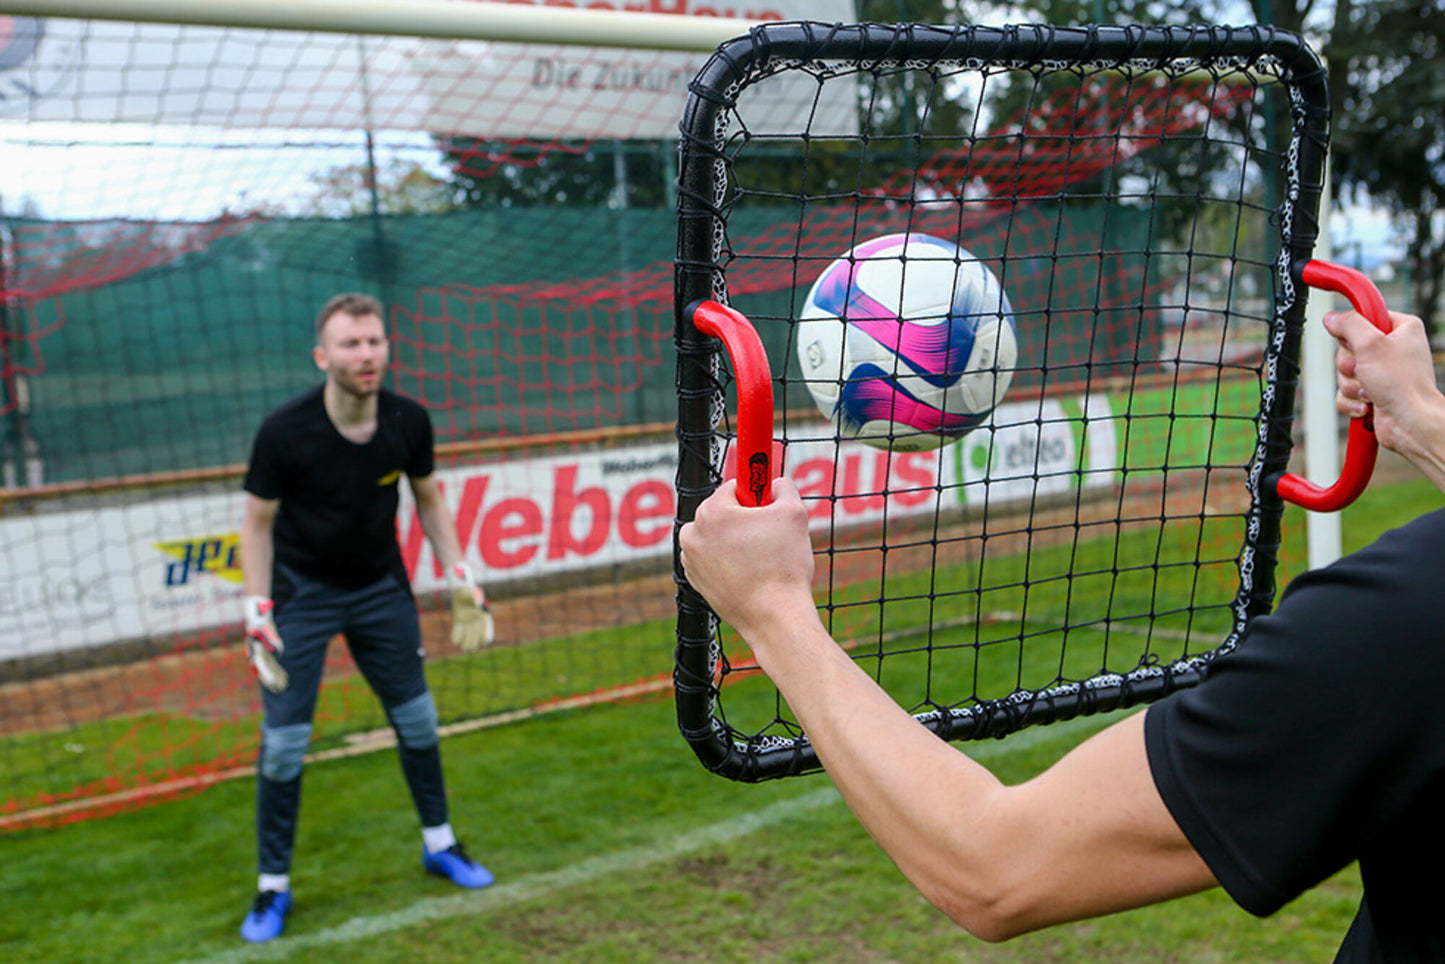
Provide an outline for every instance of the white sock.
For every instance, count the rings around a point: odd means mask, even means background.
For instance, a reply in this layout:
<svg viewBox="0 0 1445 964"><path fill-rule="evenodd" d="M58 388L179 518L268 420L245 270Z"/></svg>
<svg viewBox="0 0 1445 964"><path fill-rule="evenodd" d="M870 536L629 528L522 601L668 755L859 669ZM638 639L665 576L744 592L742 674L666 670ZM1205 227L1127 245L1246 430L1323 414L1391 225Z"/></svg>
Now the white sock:
<svg viewBox="0 0 1445 964"><path fill-rule="evenodd" d="M424 846L429 854L435 854L448 849L457 842L455 835L449 823L433 827L422 827Z"/></svg>
<svg viewBox="0 0 1445 964"><path fill-rule="evenodd" d="M281 892L287 892L290 888L289 874L259 874L258 879L258 892L272 891Z"/></svg>

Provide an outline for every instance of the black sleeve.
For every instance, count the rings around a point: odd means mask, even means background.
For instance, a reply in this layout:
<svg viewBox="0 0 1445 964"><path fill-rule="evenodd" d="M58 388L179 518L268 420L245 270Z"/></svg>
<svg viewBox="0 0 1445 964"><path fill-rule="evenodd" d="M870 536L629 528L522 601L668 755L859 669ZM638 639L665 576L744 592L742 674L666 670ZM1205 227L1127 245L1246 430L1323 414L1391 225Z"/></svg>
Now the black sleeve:
<svg viewBox="0 0 1445 964"><path fill-rule="evenodd" d="M408 419L407 434L411 442L408 460L404 470L408 477L414 479L430 476L434 470L434 438L432 425L426 409L413 402L408 408L407 415Z"/></svg>
<svg viewBox="0 0 1445 964"><path fill-rule="evenodd" d="M1445 513L1436 512L1383 536L1377 543L1324 569L1296 578L1272 616L1257 619L1234 652L1217 660L1204 683L1151 706L1146 719L1146 749L1156 785L1176 821L1223 886L1243 908L1266 916L1359 856L1390 829L1432 781L1445 756L1439 694L1445 682L1439 628L1445 620Z"/></svg>

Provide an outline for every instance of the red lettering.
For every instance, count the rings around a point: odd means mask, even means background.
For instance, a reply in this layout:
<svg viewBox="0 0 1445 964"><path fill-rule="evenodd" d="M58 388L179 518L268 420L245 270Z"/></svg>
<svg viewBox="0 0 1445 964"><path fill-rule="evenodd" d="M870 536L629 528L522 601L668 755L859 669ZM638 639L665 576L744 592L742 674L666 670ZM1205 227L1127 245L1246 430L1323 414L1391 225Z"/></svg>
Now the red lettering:
<svg viewBox="0 0 1445 964"><path fill-rule="evenodd" d="M478 542L478 546L484 565L494 569L508 569L523 565L535 557L540 548L540 538L535 542L524 542L509 549L506 544L541 536L544 526L540 507L531 499L518 497L502 500L484 515Z"/></svg>
<svg viewBox="0 0 1445 964"><path fill-rule="evenodd" d="M455 520L458 542L465 558L482 504L491 480L489 475L469 477L464 484L462 496ZM442 575L439 559L436 570L438 578Z"/></svg>
<svg viewBox="0 0 1445 964"><path fill-rule="evenodd" d="M676 512L672 486L660 481L654 480L641 482L623 495L618 510L618 530L623 541L630 546L640 548L660 544L670 533Z"/></svg>
<svg viewBox="0 0 1445 964"><path fill-rule="evenodd" d="M504 481L512 475L495 469L452 479L452 486L461 488L454 515L458 541L466 558L479 559L486 569L511 570L531 564L595 558L610 546L624 551L654 549L666 545L677 509L673 486L664 478L642 476L626 488L613 484L589 484L580 477L582 468L577 462L559 465L542 462L552 473L552 485L537 485L511 496ZM397 538L409 578L415 579L424 559L428 540L415 505L397 519ZM433 551L430 563L438 580L445 575ZM775 455L781 455L782 446L775 443Z"/></svg>
<svg viewBox="0 0 1445 964"><path fill-rule="evenodd" d="M863 454L859 452L850 452L843 459L843 481L840 496L840 506L845 513L855 515L883 509L884 499L880 486L878 491L869 491L861 477L862 471ZM875 461L874 479L887 479L888 452L878 452Z"/></svg>
<svg viewBox="0 0 1445 964"><path fill-rule="evenodd" d="M458 543L465 556L479 510L490 482L490 476L471 476L465 481L460 506L455 518ZM414 504L407 525L403 528L398 518L398 538L408 579L414 581L426 535ZM432 566L434 575L439 579L443 576L440 559L433 553ZM437 485L439 494L445 497L445 483L438 479Z"/></svg>
<svg viewBox="0 0 1445 964"><path fill-rule="evenodd" d="M781 12L774 10L756 10L726 6L693 6L689 0L589 0L583 4L575 0L490 0L490 2L502 2L514 5L566 8L596 10L637 13L656 13L683 16L716 17L737 18L750 21L781 21L785 19Z"/></svg>
<svg viewBox="0 0 1445 964"><path fill-rule="evenodd" d="M578 493L574 491L578 469L576 465L559 467L556 475L551 522L551 534L548 547L548 559L559 559L571 553L587 556L594 555L604 545L610 525L610 501L604 489L594 487ZM584 504L589 511L590 528L579 540L573 528L573 515Z"/></svg>
<svg viewBox="0 0 1445 964"><path fill-rule="evenodd" d="M938 454L933 452L914 452L903 454L897 458L893 466L898 480L893 499L899 506L910 507L924 504L935 495L936 477L934 470L938 463Z"/></svg>

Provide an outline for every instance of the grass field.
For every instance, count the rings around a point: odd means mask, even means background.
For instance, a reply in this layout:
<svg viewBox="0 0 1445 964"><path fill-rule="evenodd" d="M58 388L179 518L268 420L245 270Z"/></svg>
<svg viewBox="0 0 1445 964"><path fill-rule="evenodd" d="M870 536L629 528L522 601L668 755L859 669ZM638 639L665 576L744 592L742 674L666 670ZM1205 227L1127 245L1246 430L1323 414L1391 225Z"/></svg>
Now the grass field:
<svg viewBox="0 0 1445 964"><path fill-rule="evenodd" d="M253 889L252 782L232 781L185 800L57 830L31 830L0 837L0 959L9 962L215 962L281 960L368 962L589 961L676 961L1285 962L1330 960L1360 896L1358 874L1351 868L1265 922L1248 917L1219 892L990 946L968 937L920 899L859 827L822 776L745 787L705 774L678 736L669 699L562 713L453 738L444 743L455 825L472 850L498 875L496 887L467 894L419 870L419 837L394 755L387 751L310 767L293 879L298 902L284 938L267 946L247 948L235 934ZM1024 780L1106 721L1097 719L1026 731L1008 740L966 747L1008 781ZM1347 548L1439 504L1438 492L1422 482L1374 488L1345 518ZM740 700L764 680L736 683ZM672 644L664 637L657 644L664 663Z"/></svg>

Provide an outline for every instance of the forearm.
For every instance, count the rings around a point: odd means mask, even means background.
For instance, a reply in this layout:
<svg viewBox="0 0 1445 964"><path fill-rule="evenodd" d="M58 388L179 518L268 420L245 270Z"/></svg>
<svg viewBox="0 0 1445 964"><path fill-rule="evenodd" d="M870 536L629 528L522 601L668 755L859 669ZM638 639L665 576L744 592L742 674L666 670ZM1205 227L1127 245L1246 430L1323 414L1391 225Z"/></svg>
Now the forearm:
<svg viewBox="0 0 1445 964"><path fill-rule="evenodd" d="M1420 416L1405 430L1397 430L1388 440L1382 439L1382 443L1402 456L1424 474L1435 486L1445 493L1445 397L1437 392L1420 403Z"/></svg>
<svg viewBox="0 0 1445 964"><path fill-rule="evenodd" d="M272 571L274 556L274 545L270 525L263 527L243 522L239 537L239 544L245 592L247 596L270 598L272 591Z"/></svg>
<svg viewBox="0 0 1445 964"><path fill-rule="evenodd" d="M924 729L835 644L815 616L810 621L800 617L780 620L763 630L770 636L757 649L766 655L762 665L787 700L835 784L859 820L900 869L929 900L969 930L991 937L990 908L1002 889L998 872L1001 862L992 852L993 830L988 819L1005 787L989 771Z"/></svg>
<svg viewBox="0 0 1445 964"><path fill-rule="evenodd" d="M278 660L285 648L275 624L271 599L274 546L273 528L279 502L248 496L239 538L244 583L247 597L244 605L247 655L262 687L274 692L284 691L289 684L288 673Z"/></svg>
<svg viewBox="0 0 1445 964"><path fill-rule="evenodd" d="M452 604L452 643L463 652L471 652L493 642L495 630L484 592L464 560L460 541L454 522L435 479L428 477L412 480L419 522L446 576Z"/></svg>
<svg viewBox="0 0 1445 964"><path fill-rule="evenodd" d="M785 696L841 794L868 831L922 894L959 924L983 939L998 940L1055 923L1100 915L1208 888L1214 881L1159 800L1143 756L1142 714L1121 722L1087 741L1040 777L1019 786L1005 786L989 770L927 731L890 697L830 639L818 620L795 616L774 622L759 648L768 655L763 665Z"/></svg>
<svg viewBox="0 0 1445 964"><path fill-rule="evenodd" d="M463 561L463 555L451 514L442 499L438 498L418 505L418 518L424 533L444 571L450 572L457 564Z"/></svg>

